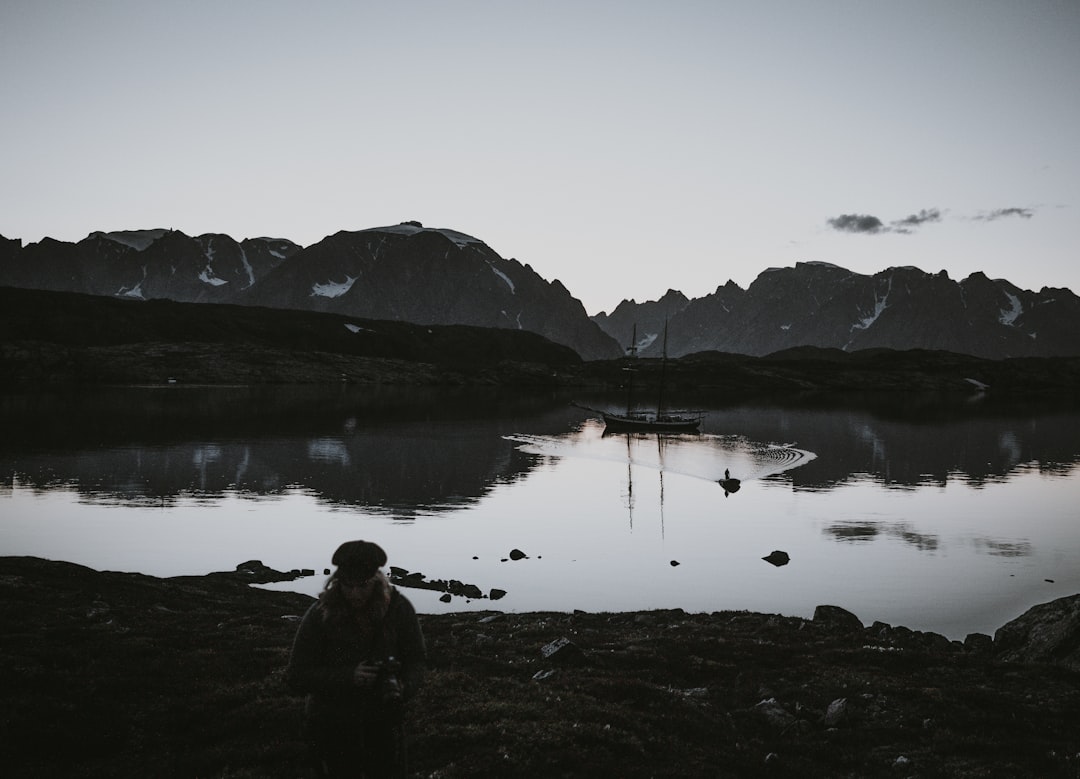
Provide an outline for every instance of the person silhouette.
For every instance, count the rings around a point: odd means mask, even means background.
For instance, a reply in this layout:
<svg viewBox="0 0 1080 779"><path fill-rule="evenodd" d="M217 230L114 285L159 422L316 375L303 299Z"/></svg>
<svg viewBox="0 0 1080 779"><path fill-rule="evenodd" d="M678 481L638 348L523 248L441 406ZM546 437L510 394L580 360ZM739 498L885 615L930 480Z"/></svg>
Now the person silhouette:
<svg viewBox="0 0 1080 779"><path fill-rule="evenodd" d="M741 486L741 482L739 479L730 477L729 469L725 469L724 479L718 481L724 490L725 497L732 493L737 492Z"/></svg>
<svg viewBox="0 0 1080 779"><path fill-rule="evenodd" d="M421 683L426 662L426 646L413 605L393 587L381 569L387 562L386 553L375 543L359 540L343 543L331 557L336 569L329 577L317 601L307 611L297 629L285 677L292 690L306 694L304 737L317 777L363 777L369 779L406 777L405 703L414 696Z"/></svg>

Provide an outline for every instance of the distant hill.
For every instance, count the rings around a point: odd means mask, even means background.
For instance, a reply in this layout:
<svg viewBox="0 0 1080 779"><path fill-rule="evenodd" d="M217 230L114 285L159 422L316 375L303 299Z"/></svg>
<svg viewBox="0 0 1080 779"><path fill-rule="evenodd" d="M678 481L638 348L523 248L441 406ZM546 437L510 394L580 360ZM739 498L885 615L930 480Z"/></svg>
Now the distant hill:
<svg viewBox="0 0 1080 779"><path fill-rule="evenodd" d="M138 383L142 382L227 383L360 381L420 384L508 383L551 384L554 371L582 363L576 351L531 332L466 326L427 326L311 312L236 305L119 300L98 296L0 287L0 382Z"/></svg>
<svg viewBox="0 0 1080 779"><path fill-rule="evenodd" d="M486 385L572 390L575 395L599 393L602 399L624 395L628 361L624 358L583 362L574 350L527 331L457 325L433 326L266 307L125 300L78 294L0 287L0 385L164 384L362 383L421 386ZM636 390L652 395L663 380L672 393L705 404L778 394L815 393L828 397L867 391L899 392L910 398L921 392L942 392L982 398L1000 396L1076 398L1080 384L1080 357L987 359L941 351L875 349L856 351L800 347L761 357L706 351L667 361L645 357L633 360Z"/></svg>

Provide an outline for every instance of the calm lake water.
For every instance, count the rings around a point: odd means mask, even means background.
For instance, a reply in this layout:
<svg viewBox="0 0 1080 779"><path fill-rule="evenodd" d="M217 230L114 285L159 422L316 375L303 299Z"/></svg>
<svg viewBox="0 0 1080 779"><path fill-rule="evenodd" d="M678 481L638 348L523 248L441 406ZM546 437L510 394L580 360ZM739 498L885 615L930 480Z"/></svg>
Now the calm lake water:
<svg viewBox="0 0 1080 779"><path fill-rule="evenodd" d="M818 603L843 606L869 624L876 620L962 639L969 632L991 633L1033 605L1080 592L1080 413L1074 408L1000 406L980 397L948 401L910 396L848 399L845 406L822 403L707 406L701 435L603 435L603 427L564 396L358 388L195 388L173 386L100 390L67 395L11 394L1 395L0 554L36 556L158 576L205 574L255 558L276 569L314 568L318 575L272 587L317 594L332 552L341 541L362 537L383 544L393 566L508 592L503 599L439 602L437 591L405 590L421 613L484 609L617 611L675 607L695 612L740 609L809 617ZM761 559L775 549L788 553L791 563L778 567ZM742 483L728 496L720 483L726 469ZM617 398L586 397L586 405L618 407ZM508 560L512 549L524 551L528 559Z"/></svg>

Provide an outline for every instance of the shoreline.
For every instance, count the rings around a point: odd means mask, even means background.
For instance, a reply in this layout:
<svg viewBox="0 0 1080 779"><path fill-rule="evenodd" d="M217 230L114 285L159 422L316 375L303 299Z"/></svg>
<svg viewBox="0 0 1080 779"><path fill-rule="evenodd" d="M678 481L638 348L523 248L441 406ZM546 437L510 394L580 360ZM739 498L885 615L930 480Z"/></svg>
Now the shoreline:
<svg viewBox="0 0 1080 779"><path fill-rule="evenodd" d="M690 614L676 610L607 613L471 612L420 616L429 651L428 679L410 709L411 777L581 776L863 776L958 776L1075 777L1080 773L1080 669L1080 598L1079 594L1045 604L1055 610L965 644L880 623L865 627L844 610L824 607L810 620L749 612ZM185 776L275 779L302 775L305 761L300 731L304 701L288 692L281 679L298 618L312 601L309 595L254 588L237 572L159 579L25 557L1 557L0 607L7 630L0 640L0 694L4 707L0 758L14 775L81 777ZM1056 631L1056 644L1042 640Z"/></svg>

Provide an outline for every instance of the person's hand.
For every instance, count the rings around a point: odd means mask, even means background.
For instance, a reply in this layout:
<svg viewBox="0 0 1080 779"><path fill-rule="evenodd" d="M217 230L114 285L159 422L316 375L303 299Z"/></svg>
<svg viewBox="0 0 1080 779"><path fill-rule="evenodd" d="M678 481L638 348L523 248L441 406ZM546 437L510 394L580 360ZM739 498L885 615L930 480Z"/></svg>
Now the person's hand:
<svg viewBox="0 0 1080 779"><path fill-rule="evenodd" d="M378 676L380 669L378 665L361 662L355 668L353 674L353 683L359 687L369 687L374 684Z"/></svg>

